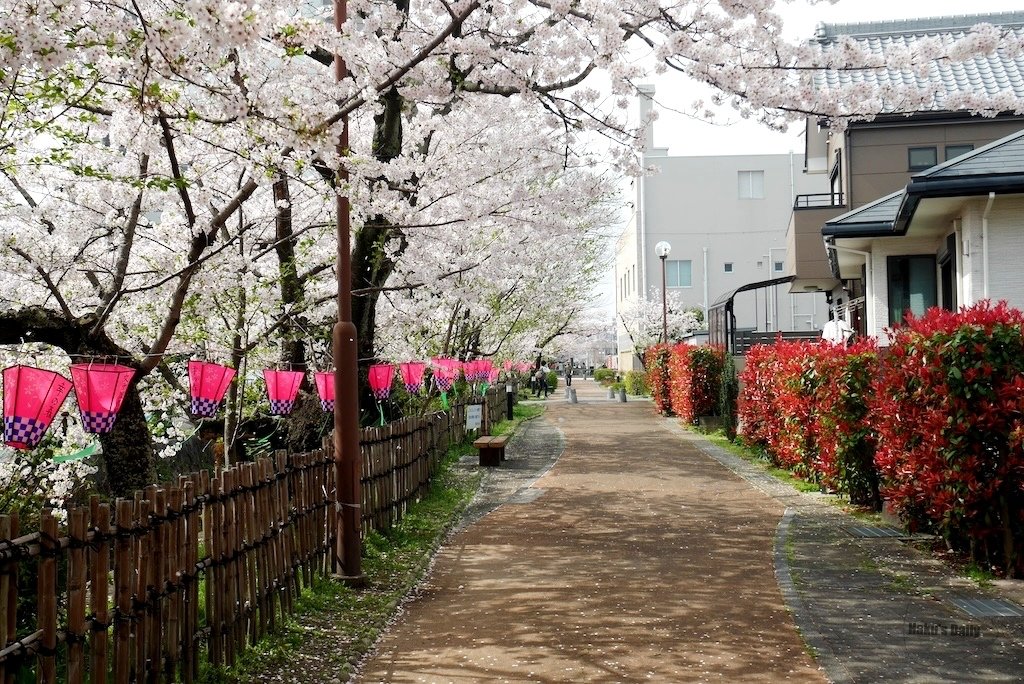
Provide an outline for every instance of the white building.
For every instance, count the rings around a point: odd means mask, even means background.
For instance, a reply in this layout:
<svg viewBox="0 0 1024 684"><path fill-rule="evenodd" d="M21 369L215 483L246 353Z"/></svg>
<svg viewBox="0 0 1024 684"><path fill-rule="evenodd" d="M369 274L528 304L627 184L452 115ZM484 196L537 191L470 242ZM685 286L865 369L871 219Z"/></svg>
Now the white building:
<svg viewBox="0 0 1024 684"><path fill-rule="evenodd" d="M803 154L747 155L678 157L667 155L667 149L653 147L653 130L648 129L643 165L658 167L658 173L633 180L633 213L616 246L615 275L619 368L626 369L640 367L619 315L641 297L660 299L662 272L654 246L661 241L669 242L671 251L666 261L667 290L680 293L687 309L697 308L704 312L720 298L745 285L785 276L786 237L795 196L828 192L827 176L805 174ZM784 284L738 294L735 305L736 328L763 331L820 330L828 315L823 294L790 294L788 286ZM642 118L649 117L654 89L648 86L640 100Z"/></svg>

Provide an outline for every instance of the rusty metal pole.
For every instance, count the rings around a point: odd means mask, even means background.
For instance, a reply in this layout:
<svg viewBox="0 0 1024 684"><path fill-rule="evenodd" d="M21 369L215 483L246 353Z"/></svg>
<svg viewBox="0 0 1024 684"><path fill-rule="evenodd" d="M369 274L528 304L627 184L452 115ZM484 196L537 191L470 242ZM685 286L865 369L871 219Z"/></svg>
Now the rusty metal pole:
<svg viewBox="0 0 1024 684"><path fill-rule="evenodd" d="M662 342L667 345L668 341L667 310L666 266L667 254L660 256L662 271L662 315L663 321Z"/></svg>
<svg viewBox="0 0 1024 684"><path fill-rule="evenodd" d="M340 164L337 176L336 200L337 220L337 296L338 320L333 330L332 347L335 368L334 449L336 484L337 543L336 558L340 562L342 578L358 584L364 577L361 567L361 463L358 410L358 360L357 331L352 319L351 285L352 281L350 207L348 192L349 173L345 165ZM347 0L333 0L335 30L340 34L347 18ZM346 114L338 144L339 156L343 159L347 156L349 147L349 122ZM336 53L334 59L336 81L341 82L348 77L347 67L341 55Z"/></svg>

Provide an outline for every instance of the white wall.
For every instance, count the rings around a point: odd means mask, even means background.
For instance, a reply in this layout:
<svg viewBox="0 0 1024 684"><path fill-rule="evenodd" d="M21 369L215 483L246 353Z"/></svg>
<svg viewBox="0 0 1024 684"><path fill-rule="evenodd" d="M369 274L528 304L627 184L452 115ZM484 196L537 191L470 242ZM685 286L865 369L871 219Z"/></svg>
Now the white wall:
<svg viewBox="0 0 1024 684"><path fill-rule="evenodd" d="M1012 306L1019 309L1024 309L1024 251L1024 197L1004 197L996 196L989 217L989 265L990 269L989 286L989 298L994 301L1005 300Z"/></svg>
<svg viewBox="0 0 1024 684"><path fill-rule="evenodd" d="M663 239L673 245L669 260L689 260L692 264L692 287L679 289L687 305L701 308L740 286L784 275L784 271L773 271L773 262L785 262L786 233L795 195L825 191L825 179L821 176L803 174L803 156L798 154L742 155L707 157L672 157L648 158L647 162L658 167L661 172L645 180L644 196L647 264L657 264L653 246ZM810 297L791 298L783 286L777 296L770 296L768 323L766 328L763 291L758 293L756 308L753 295L737 299L737 326L788 330L792 328L794 302L798 315L797 328L819 327L825 320L824 295L816 295L820 301L812 302ZM764 171L764 199L739 199L739 175L741 171ZM661 287L661 271L650 265L648 269L647 289ZM733 264L731 273L724 272L726 262ZM704 268L705 248L707 252L707 272ZM810 319L816 309L818 321Z"/></svg>

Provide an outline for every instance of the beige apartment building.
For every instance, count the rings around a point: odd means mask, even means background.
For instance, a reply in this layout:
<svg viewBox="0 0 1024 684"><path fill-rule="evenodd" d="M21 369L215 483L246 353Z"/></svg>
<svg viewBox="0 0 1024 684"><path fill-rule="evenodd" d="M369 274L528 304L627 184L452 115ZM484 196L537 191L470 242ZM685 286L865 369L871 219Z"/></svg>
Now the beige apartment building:
<svg viewBox="0 0 1024 684"><path fill-rule="evenodd" d="M805 174L803 154L692 156L669 156L666 149L653 147L653 130L648 130L643 163L657 168L657 173L633 180L631 216L616 244L615 288L619 368L625 370L640 367L630 338L618 316L643 297L660 304L662 272L655 246L663 240L672 246L666 261L666 283L668 291L681 297L685 309L707 311L720 297L750 283L783 277L787 258L786 235L795 195L826 192L825 176ZM766 331L819 331L827 317L824 294L791 293L784 284L746 293L737 300L736 317L740 329ZM641 98L641 115L647 117L653 104L654 88L648 88ZM695 340L707 339L697 334Z"/></svg>

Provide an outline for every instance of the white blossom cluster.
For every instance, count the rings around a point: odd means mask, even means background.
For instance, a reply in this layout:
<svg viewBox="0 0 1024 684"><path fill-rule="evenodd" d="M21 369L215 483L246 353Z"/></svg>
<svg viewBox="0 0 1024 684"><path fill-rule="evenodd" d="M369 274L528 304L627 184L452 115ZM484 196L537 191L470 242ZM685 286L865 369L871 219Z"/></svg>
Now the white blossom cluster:
<svg viewBox="0 0 1024 684"><path fill-rule="evenodd" d="M531 355L534 349L591 326L588 299L617 210L613 200L618 173L638 173L636 147L642 136L624 116L643 74L641 55L717 88L718 99L775 127L808 113L841 119L943 106L983 113L1023 110L1007 92L940 93L932 84L934 70L995 51L1020 56L1024 37L983 25L956 37L873 51L857 40L787 43L773 0L350 0L344 32L336 33L327 13L300 1L138 0L126 6L85 0L0 0L0 86L6 102L0 128L0 350L22 342L12 331L20 313L38 308L125 351L146 377L140 386L156 450L169 453L192 432L182 410L186 360L198 356L239 365L242 384L233 412L259 402L259 371L280 358L286 334L309 341L313 365L325 366L325 332L334 316L337 194L351 200L353 228L385 224L376 259L394 266L386 282L378 283L377 355L399 360L439 353ZM637 336L651 335L650 312L637 312L629 326ZM342 55L348 76L337 82L329 59ZM350 120L348 148L338 147L346 116ZM282 246L295 255L293 264L282 263ZM289 272L299 289L285 294ZM85 442L67 436L69 450Z"/></svg>

